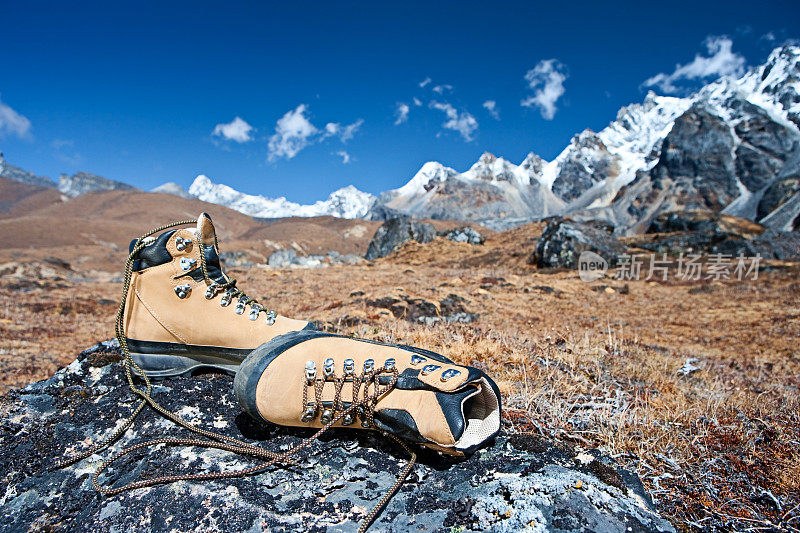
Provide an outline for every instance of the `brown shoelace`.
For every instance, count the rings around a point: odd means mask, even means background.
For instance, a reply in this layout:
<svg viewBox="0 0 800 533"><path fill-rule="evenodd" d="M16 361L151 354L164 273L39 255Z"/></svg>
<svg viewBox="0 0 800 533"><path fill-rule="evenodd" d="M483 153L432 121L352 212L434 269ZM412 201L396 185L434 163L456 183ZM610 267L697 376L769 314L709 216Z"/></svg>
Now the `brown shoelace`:
<svg viewBox="0 0 800 533"><path fill-rule="evenodd" d="M345 409L340 397L344 379L338 387L335 400L336 405L342 409L328 422L312 435L283 453L278 454L234 438L201 428L182 419L176 414L160 405L152 396L152 385L149 378L131 357L125 335L124 312L133 272L133 264L139 251L152 242L147 239L157 233L174 227L195 224L195 220L184 220L159 227L144 234L137 240L126 261L122 295L116 318L115 332L123 355L123 364L129 387L141 400L132 413L119 428L106 438L73 457L58 462L52 469L59 469L76 463L107 448L121 437L130 427L146 405L150 405L153 409L179 426L210 440L187 438L159 438L129 446L101 463L92 479L94 488L104 496L113 496L129 490L181 481L219 480L241 477L257 473L278 463L290 465L296 463L295 455L311 445L315 440L343 418L356 412L373 427L373 411L378 400L395 386L398 376L397 369L387 370L382 367L362 374L359 378L364 385L363 394L359 399L354 386L353 402ZM105 487L99 484L99 476L116 460L139 450L163 444L167 446L193 446L228 451L244 456L267 459L254 466L236 471L179 474L167 475L138 481L119 487ZM364 518L358 532L365 532L385 506L399 489L413 468L417 456L401 439L387 432L379 431L394 441L409 454L410 459L398 476L395 483ZM258 302L248 298L240 290L235 288L235 280L231 279L222 284L216 284L208 275L203 245L199 242L202 272L208 285L215 284L227 291L232 289L254 309ZM392 376L388 384L378 386L378 375L391 372ZM135 386L133 374L134 370L144 380L145 388ZM266 311L269 320L271 311L259 306L257 312ZM368 393L369 383L373 383L373 391ZM219 248L215 236L215 247ZM304 393L304 407L307 400Z"/></svg>

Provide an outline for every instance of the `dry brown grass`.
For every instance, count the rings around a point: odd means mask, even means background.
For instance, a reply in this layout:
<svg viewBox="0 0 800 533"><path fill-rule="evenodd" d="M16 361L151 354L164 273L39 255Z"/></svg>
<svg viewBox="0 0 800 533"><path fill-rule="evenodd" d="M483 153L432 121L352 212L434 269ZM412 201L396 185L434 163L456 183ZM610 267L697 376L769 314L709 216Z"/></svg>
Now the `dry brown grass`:
<svg viewBox="0 0 800 533"><path fill-rule="evenodd" d="M275 271L259 268L234 273L250 294L264 297L283 314L314 319L329 329L373 339L410 343L440 352L459 362L482 367L496 378L504 395L508 430L531 432L582 448L599 447L639 474L661 510L678 528L692 530L796 530L800 527L800 426L798 401L800 385L800 268L790 265L762 273L758 281L681 283L620 282L607 279L585 285L574 272L543 272L524 265L530 246L514 246L515 240L535 241L535 229L527 228L510 240L505 233L481 247L439 241L425 246L409 245L394 257L368 265L310 270ZM116 283L52 280L22 286L10 276L0 279L0 356L5 369L2 388L49 376L56 365L68 363L80 348L112 335L114 304L119 288ZM454 294L467 299L469 310L480 315L476 323L422 325L367 304L373 298L400 293L435 302ZM697 358L701 369L685 376L678 372L688 358Z"/></svg>

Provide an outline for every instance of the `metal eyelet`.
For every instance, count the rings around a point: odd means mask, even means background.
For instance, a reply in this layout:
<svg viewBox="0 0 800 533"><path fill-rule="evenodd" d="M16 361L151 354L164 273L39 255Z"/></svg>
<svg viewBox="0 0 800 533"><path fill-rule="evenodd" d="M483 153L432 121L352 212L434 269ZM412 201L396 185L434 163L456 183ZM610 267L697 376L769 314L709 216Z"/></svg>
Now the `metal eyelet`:
<svg viewBox="0 0 800 533"><path fill-rule="evenodd" d="M390 371L394 369L395 368L396 362L394 358L390 358L385 361L384 366L385 369Z"/></svg>
<svg viewBox="0 0 800 533"><path fill-rule="evenodd" d="M215 297L217 293L219 286L215 283L211 283L208 287L205 293L205 298L207 299L211 299Z"/></svg>
<svg viewBox="0 0 800 533"><path fill-rule="evenodd" d="M276 314L274 310L271 310L267 312L265 321L267 325L271 325L270 326L274 324L276 320Z"/></svg>
<svg viewBox="0 0 800 533"><path fill-rule="evenodd" d="M323 373L326 378L332 376L334 371L334 360L331 358L329 358L324 361L323 368Z"/></svg>
<svg viewBox="0 0 800 533"><path fill-rule="evenodd" d="M374 368L374 360L372 359L368 359L364 361L363 368L365 373L367 373L371 372Z"/></svg>
<svg viewBox="0 0 800 533"><path fill-rule="evenodd" d="M345 375L353 375L354 373L354 360L350 358L348 358L344 360L344 367L343 365Z"/></svg>
<svg viewBox="0 0 800 533"><path fill-rule="evenodd" d="M322 414L321 417L320 422L321 420L322 425L326 425L331 422L332 418L333 418L333 414L332 410L328 409L325 409Z"/></svg>
<svg viewBox="0 0 800 533"><path fill-rule="evenodd" d="M253 321L257 320L259 312L260 312L260 307L256 306L252 307L248 318L252 321Z"/></svg>
<svg viewBox="0 0 800 533"><path fill-rule="evenodd" d="M310 422L314 417L316 411L314 405L312 404L307 406L303 413L301 417L301 421L305 423Z"/></svg>
<svg viewBox="0 0 800 533"><path fill-rule="evenodd" d="M305 375L306 379L309 383L313 382L316 378L316 365L314 361L308 360L305 365Z"/></svg>
<svg viewBox="0 0 800 533"><path fill-rule="evenodd" d="M343 426L349 426L349 425L353 424L354 420L352 414L348 413L342 418L341 422Z"/></svg>
<svg viewBox="0 0 800 533"><path fill-rule="evenodd" d="M188 297L191 292L191 285L187 284L175 286L174 290L176 294L180 299L184 299Z"/></svg>
<svg viewBox="0 0 800 533"><path fill-rule="evenodd" d="M236 304L235 311L237 315L242 315L244 312L245 308L245 304L241 302L240 302Z"/></svg>
<svg viewBox="0 0 800 533"><path fill-rule="evenodd" d="M188 271L192 269L193 269L197 262L195 259L183 257L180 261L180 265L182 270L184 271Z"/></svg>
<svg viewBox="0 0 800 533"><path fill-rule="evenodd" d="M220 301L220 306L225 307L229 306L231 302L232 298L232 292L228 290L222 297Z"/></svg>
<svg viewBox="0 0 800 533"><path fill-rule="evenodd" d="M417 354L413 354L411 357L411 364L413 365L417 365L422 363L427 362L427 359Z"/></svg>
<svg viewBox="0 0 800 533"><path fill-rule="evenodd" d="M431 365L427 365L422 369L421 373L423 376L431 373L441 368L441 366L440 365L430 364Z"/></svg>
<svg viewBox="0 0 800 533"><path fill-rule="evenodd" d="M361 426L364 428L369 428L370 426L369 422L365 419L364 418L361 422Z"/></svg>
<svg viewBox="0 0 800 533"><path fill-rule="evenodd" d="M445 382L461 373L459 370L451 369L447 369L442 373L441 380L443 382Z"/></svg>
<svg viewBox="0 0 800 533"><path fill-rule="evenodd" d="M177 237L175 241L176 249L179 251L183 251L189 248L192 244L192 240L190 239L186 239L179 237Z"/></svg>

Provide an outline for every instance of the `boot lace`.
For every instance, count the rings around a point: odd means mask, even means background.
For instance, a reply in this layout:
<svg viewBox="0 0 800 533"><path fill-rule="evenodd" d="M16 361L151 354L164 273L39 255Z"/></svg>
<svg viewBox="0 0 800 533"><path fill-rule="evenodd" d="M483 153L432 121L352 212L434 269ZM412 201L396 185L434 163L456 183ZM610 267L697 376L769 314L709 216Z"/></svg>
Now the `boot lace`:
<svg viewBox="0 0 800 533"><path fill-rule="evenodd" d="M147 405L177 425L205 438L158 438L127 447L101 463L92 478L94 489L105 496L113 496L130 490L181 481L198 481L237 478L257 473L277 464L292 465L297 463L295 456L342 419L356 412L362 417L362 426L372 427L374 423L373 411L379 399L395 387L399 376L396 369L383 367L366 371L358 376L359 386L353 388L352 402L346 408L340 398L345 379L337 381L333 412L329 420L316 432L288 450L279 454L228 436L207 430L186 421L176 414L162 406L152 396L152 382L131 356L125 335L124 312L133 272L133 264L139 252L152 241L148 237L174 227L196 224L194 220L184 220L155 228L138 238L126 261L121 301L116 316L115 334L123 354L123 366L130 390L141 399L129 417L107 437L74 456L56 463L50 470L61 469L81 461L107 448L124 435ZM175 474L140 480L118 487L104 486L99 483L99 477L115 461L136 451L160 445L173 446L198 447L228 451L242 456L258 458L264 461L251 467L233 471ZM379 430L385 436L397 443L409 456L409 461L398 476L396 482L364 518L359 528L359 533L365 532L402 485L415 465L417 456L408 445L395 435ZM272 311L265 309L235 286L236 281L232 278L218 286L222 290L235 293L231 297L247 298L244 305L259 306L256 315L262 311L267 313L268 321ZM203 244L199 243L203 274L210 287L216 283L208 275ZM319 385L314 383L317 405L322 406L321 396L325 380ZM135 385L133 371L144 381L144 388ZM380 383L379 377L387 373L392 374L387 383ZM303 405L307 405L307 387L304 387ZM215 246L219 248L215 235ZM367 392L372 384L372 392Z"/></svg>

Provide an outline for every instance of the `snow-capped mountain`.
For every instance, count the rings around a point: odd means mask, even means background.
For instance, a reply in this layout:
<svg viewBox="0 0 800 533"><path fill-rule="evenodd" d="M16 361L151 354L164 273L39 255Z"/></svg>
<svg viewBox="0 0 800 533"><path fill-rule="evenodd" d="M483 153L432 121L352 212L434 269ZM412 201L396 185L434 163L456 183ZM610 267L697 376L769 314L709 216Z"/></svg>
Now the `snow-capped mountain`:
<svg viewBox="0 0 800 533"><path fill-rule="evenodd" d="M485 152L470 169L463 173L435 162L429 162L403 187L383 193L377 201L391 213L400 213L417 217L477 221L496 226L501 225L498 221L507 222L530 218L532 212L546 216L559 212L565 204L540 182L543 160L531 153L519 166Z"/></svg>
<svg viewBox="0 0 800 533"><path fill-rule="evenodd" d="M208 202L223 205L248 215L260 218L303 217L323 216L328 215L343 218L361 218L366 216L375 201L374 196L359 190L352 186L348 186L331 193L327 200L317 202L310 205L303 205L289 201L285 197L273 198L242 193L226 185L214 183L206 175L198 175L189 189L189 193L198 199Z"/></svg>
<svg viewBox="0 0 800 533"><path fill-rule="evenodd" d="M800 47L785 47L774 50L764 65L756 67L737 80L723 78L684 98L658 96L650 91L642 103L621 108L615 120L598 133L588 130L579 133L553 161L546 162L531 153L519 166L487 153L464 174L435 162L428 162L406 185L380 196L374 212L387 207L390 214L401 213L417 217L450 218L479 221L494 227L505 227L555 214L568 214L580 218L602 218L614 223L621 234L646 230L654 216L668 210L709 209L768 223L785 230L800 225L798 218L800 155ZM780 217L772 213L781 208Z"/></svg>

